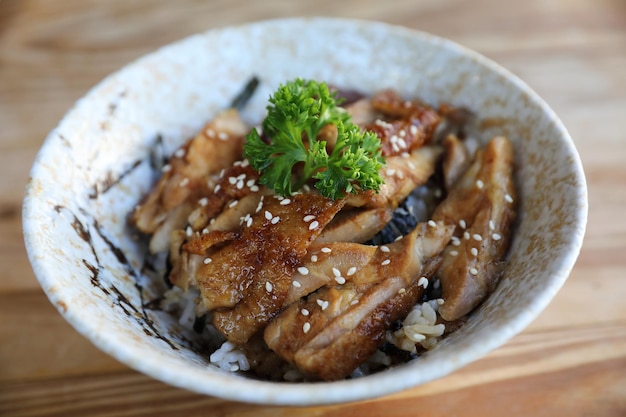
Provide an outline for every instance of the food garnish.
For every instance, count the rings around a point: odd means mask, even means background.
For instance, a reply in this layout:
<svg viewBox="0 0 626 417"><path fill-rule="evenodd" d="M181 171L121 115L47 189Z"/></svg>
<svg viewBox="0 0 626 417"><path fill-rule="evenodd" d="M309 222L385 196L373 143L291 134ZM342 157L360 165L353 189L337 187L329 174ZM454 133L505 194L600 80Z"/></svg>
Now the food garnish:
<svg viewBox="0 0 626 417"><path fill-rule="evenodd" d="M345 193L356 193L361 190L371 190L378 191L383 181L379 171L385 162L381 154L381 141L374 133L362 130L351 121L350 115L340 107L335 93L330 91L326 83L298 78L279 86L276 92L269 98L268 113L262 124L262 135L255 128L247 135L244 147L244 155L253 167L261 173L260 183L274 189L277 194L287 196L298 190L310 179L316 180L314 185L324 197L334 199L342 198ZM337 135L334 145L318 137L322 130L330 125L336 127Z"/></svg>

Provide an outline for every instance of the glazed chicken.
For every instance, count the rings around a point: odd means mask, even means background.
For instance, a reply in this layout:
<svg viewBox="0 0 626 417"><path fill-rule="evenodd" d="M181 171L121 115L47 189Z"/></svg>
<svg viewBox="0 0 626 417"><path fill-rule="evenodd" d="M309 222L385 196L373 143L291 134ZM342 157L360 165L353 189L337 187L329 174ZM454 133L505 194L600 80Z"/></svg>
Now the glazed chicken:
<svg viewBox="0 0 626 417"><path fill-rule="evenodd" d="M459 225L458 231L443 254L443 262L437 274L440 279L445 302L438 311L444 319L451 321L459 319L471 311L493 291L498 281L511 240L516 210L517 197L513 180L513 148L511 143L506 137L494 137L484 149L478 151L471 166L453 185L448 196L436 209L432 217L447 224Z"/></svg>
<svg viewBox="0 0 626 417"><path fill-rule="evenodd" d="M375 132L380 139L386 163L381 172L384 182L379 191L360 191L337 200L327 199L310 187L283 198L259 183L259 175L242 156L243 141L250 128L243 123L234 109L220 114L170 158L159 181L131 215L130 222L139 230L151 236L150 251L156 253L168 252L170 282L184 291L194 288L200 291L197 313L206 315L206 320L234 346L244 346L251 340L261 340L283 360L297 367L307 378L333 381L346 377L378 351L392 325L405 318L435 280L443 289L439 315L450 322L466 316L496 287L511 239L517 199L513 181L513 149L507 138L497 137L477 153L445 125L442 139L435 139L445 117L466 118L467 114L445 106L437 110L417 100L407 101L389 89L367 98L356 99L345 108L359 127ZM411 193L438 176L444 196L430 218L388 245L374 245L371 240L392 220L398 208ZM326 125L317 137L333 148L337 134L336 126Z"/></svg>
<svg viewBox="0 0 626 417"><path fill-rule="evenodd" d="M321 259L306 267L311 275L316 277L316 285L304 284L307 291L318 285L326 278L323 288L293 303L268 325L264 333L265 340L269 347L308 375L326 380L334 380L344 378L373 354L384 340L385 332L394 321L405 316L428 285L428 281L439 261L438 256L449 241L455 227L440 223L432 225L421 224L412 232L399 241L385 246L377 247L352 244L348 249L338 244L325 254L322 250L313 254Z"/></svg>

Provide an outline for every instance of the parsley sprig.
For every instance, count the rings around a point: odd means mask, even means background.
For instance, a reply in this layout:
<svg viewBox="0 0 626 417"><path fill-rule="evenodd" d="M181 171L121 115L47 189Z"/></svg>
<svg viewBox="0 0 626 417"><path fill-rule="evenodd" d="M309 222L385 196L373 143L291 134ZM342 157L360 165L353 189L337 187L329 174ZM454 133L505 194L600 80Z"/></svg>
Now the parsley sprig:
<svg viewBox="0 0 626 417"><path fill-rule="evenodd" d="M383 181L379 171L384 163L380 140L373 132L363 132L352 122L348 113L338 105L335 93L331 93L326 84L298 78L283 85L269 98L268 113L262 124L263 138L255 128L247 135L244 147L244 155L255 169L261 173L260 183L274 189L277 194L289 195L298 190L311 178L316 180L314 185L322 195L334 199L343 198L344 192L355 193L360 189L378 191ZM336 126L338 134L336 143L329 155L326 141L318 140L319 133L328 123Z"/></svg>

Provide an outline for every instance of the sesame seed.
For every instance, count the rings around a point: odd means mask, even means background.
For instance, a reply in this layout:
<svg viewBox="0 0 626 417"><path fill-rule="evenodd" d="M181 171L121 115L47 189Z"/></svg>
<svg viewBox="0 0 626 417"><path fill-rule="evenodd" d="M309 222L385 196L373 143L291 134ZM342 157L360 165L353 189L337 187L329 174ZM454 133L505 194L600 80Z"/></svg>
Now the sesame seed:
<svg viewBox="0 0 626 417"><path fill-rule="evenodd" d="M399 136L401 137L405 137L406 135L406 131L403 129L401 129L398 133Z"/></svg>
<svg viewBox="0 0 626 417"><path fill-rule="evenodd" d="M345 284L346 280L344 277L340 276L336 277L335 276L335 280L338 284L342 285Z"/></svg>
<svg viewBox="0 0 626 417"><path fill-rule="evenodd" d="M318 299L316 301L319 306L320 306L322 310L324 310L329 306L329 302L324 300Z"/></svg>
<svg viewBox="0 0 626 417"><path fill-rule="evenodd" d="M249 165L249 160L247 159L243 159L242 162L241 166L244 167L250 166Z"/></svg>
<svg viewBox="0 0 626 417"><path fill-rule="evenodd" d="M306 322L303 325L303 331L304 333L308 333L308 331L309 331L311 327L310 323Z"/></svg>
<svg viewBox="0 0 626 417"><path fill-rule="evenodd" d="M470 252L473 256L477 256L478 254L478 249L476 248L471 248Z"/></svg>
<svg viewBox="0 0 626 417"><path fill-rule="evenodd" d="M280 217L278 216L276 216L271 219L271 224L276 224L280 221Z"/></svg>
<svg viewBox="0 0 626 417"><path fill-rule="evenodd" d="M477 241L482 241L482 236L479 234L474 234L473 233L472 238Z"/></svg>
<svg viewBox="0 0 626 417"><path fill-rule="evenodd" d="M477 269L472 267L472 268L469 269L469 271L472 275L476 275L478 274L478 270Z"/></svg>
<svg viewBox="0 0 626 417"><path fill-rule="evenodd" d="M405 236L401 235L397 237L394 241L395 242L399 241L400 240Z"/></svg>
<svg viewBox="0 0 626 417"><path fill-rule="evenodd" d="M389 265L391 261L388 259L387 259L382 262L381 263L382 267L383 266Z"/></svg>
<svg viewBox="0 0 626 417"><path fill-rule="evenodd" d="M466 229L467 225L465 220L461 219L459 222L459 226L463 229Z"/></svg>
<svg viewBox="0 0 626 417"><path fill-rule="evenodd" d="M205 131L205 133L208 137L212 138L215 137L215 131L213 129L209 128L208 127Z"/></svg>
<svg viewBox="0 0 626 417"><path fill-rule="evenodd" d="M310 313L309 310L308 310L304 308L302 309L301 310L301 314L304 316L309 316Z"/></svg>
<svg viewBox="0 0 626 417"><path fill-rule="evenodd" d="M411 170L415 170L416 169L416 165L411 161L409 161L411 160L407 161L407 165Z"/></svg>
<svg viewBox="0 0 626 417"><path fill-rule="evenodd" d="M309 226L309 230L313 230L317 228L319 226L319 222L315 220L316 221L311 222Z"/></svg>
<svg viewBox="0 0 626 417"><path fill-rule="evenodd" d="M287 198L285 199L283 199L280 203L280 205L287 205L291 203L291 200Z"/></svg>
<svg viewBox="0 0 626 417"><path fill-rule="evenodd" d="M208 203L208 198L204 197L205 198L202 198L198 201L199 205L203 207L207 205Z"/></svg>
<svg viewBox="0 0 626 417"><path fill-rule="evenodd" d="M476 181L476 185L478 189L482 189L484 186L484 182L480 179Z"/></svg>
<svg viewBox="0 0 626 417"><path fill-rule="evenodd" d="M255 179L250 179L246 182L246 186L249 187L251 187L255 185L256 181Z"/></svg>
<svg viewBox="0 0 626 417"><path fill-rule="evenodd" d="M493 220L489 220L489 226L490 230L495 230L495 224Z"/></svg>
<svg viewBox="0 0 626 417"><path fill-rule="evenodd" d="M439 297L436 301L438 305L443 305L444 303L444 299L440 298Z"/></svg>
<svg viewBox="0 0 626 417"><path fill-rule="evenodd" d="M208 257L204 259L203 262L204 264L208 264L212 262L212 259L209 257Z"/></svg>
<svg viewBox="0 0 626 417"><path fill-rule="evenodd" d="M271 292L273 290L273 286L269 281L265 283L265 288L267 292Z"/></svg>
<svg viewBox="0 0 626 417"><path fill-rule="evenodd" d="M431 220L430 220L426 223L431 227L436 227L437 225L435 221Z"/></svg>
<svg viewBox="0 0 626 417"><path fill-rule="evenodd" d="M398 141L399 146L402 148L406 148L407 146L407 144L405 140L401 138L399 138Z"/></svg>
<svg viewBox="0 0 626 417"><path fill-rule="evenodd" d="M397 171L396 175L399 180L400 178L400 180L404 179L404 173L401 171Z"/></svg>
<svg viewBox="0 0 626 417"><path fill-rule="evenodd" d="M327 253L331 253L332 250L331 249L327 247L324 247L320 249L322 251L320 252Z"/></svg>
<svg viewBox="0 0 626 417"><path fill-rule="evenodd" d="M274 216L270 212L266 210L264 213L264 215L267 220L271 220L273 217Z"/></svg>
<svg viewBox="0 0 626 417"><path fill-rule="evenodd" d="M409 153L405 151L406 152L402 152L400 156L403 158L409 158L410 156L410 154ZM410 161L407 163L411 163Z"/></svg>
<svg viewBox="0 0 626 417"><path fill-rule="evenodd" d="M400 149L398 145L394 142L392 142L392 150L397 153L398 151L399 153Z"/></svg>
<svg viewBox="0 0 626 417"><path fill-rule="evenodd" d="M300 282L295 280L293 281L292 282L292 286L296 288L301 288L302 286Z"/></svg>
<svg viewBox="0 0 626 417"><path fill-rule="evenodd" d="M384 245L379 247L382 252L388 253L390 252L390 248L389 250L388 246Z"/></svg>
<svg viewBox="0 0 626 417"><path fill-rule="evenodd" d="M186 230L186 234L188 237L192 236L193 232L193 228L192 230L191 226L187 226Z"/></svg>
<svg viewBox="0 0 626 417"><path fill-rule="evenodd" d="M219 174L219 179L223 178L225 173L225 169L224 168L222 169L221 170Z"/></svg>
<svg viewBox="0 0 626 417"><path fill-rule="evenodd" d="M341 275L341 273L337 268L333 267L332 270L334 276L336 277L340 277Z"/></svg>
<svg viewBox="0 0 626 417"><path fill-rule="evenodd" d="M256 185L254 185L250 187L250 189L252 192L256 192L259 191L259 187Z"/></svg>
<svg viewBox="0 0 626 417"><path fill-rule="evenodd" d="M453 250L448 253L452 256L453 256L453 257L458 255L458 251L454 250Z"/></svg>
<svg viewBox="0 0 626 417"><path fill-rule="evenodd" d="M406 289L404 288L402 288L398 290L398 294L402 294L406 293Z"/></svg>
<svg viewBox="0 0 626 417"><path fill-rule="evenodd" d="M298 273L300 273L302 275L308 275L309 273L309 269L303 266L297 268Z"/></svg>
<svg viewBox="0 0 626 417"><path fill-rule="evenodd" d="M184 187L188 185L189 183L189 178L184 178L180 181L179 185L180 187Z"/></svg>
<svg viewBox="0 0 626 417"><path fill-rule="evenodd" d="M304 217L303 220L308 223L309 222L315 219L317 217L313 215L308 215Z"/></svg>
<svg viewBox="0 0 626 417"><path fill-rule="evenodd" d="M246 178L246 173L243 173L239 175L235 178L238 180L242 180Z"/></svg>
<svg viewBox="0 0 626 417"><path fill-rule="evenodd" d="M428 286L429 282L427 278L423 276L418 280L418 286L420 286L424 288L425 290Z"/></svg>
<svg viewBox="0 0 626 417"><path fill-rule="evenodd" d="M318 261L318 256L316 255L312 255L311 257L311 261L314 263Z"/></svg>
<svg viewBox="0 0 626 417"><path fill-rule="evenodd" d="M181 148L180 147L174 154L176 157L181 158L185 155L185 149Z"/></svg>
<svg viewBox="0 0 626 417"><path fill-rule="evenodd" d="M219 191L221 188L221 184L217 184L219 185L216 185L214 189L214 193L220 192Z"/></svg>
<svg viewBox="0 0 626 417"><path fill-rule="evenodd" d="M418 133L418 129L417 126L413 125L411 125L409 130L410 130L411 135L415 135L414 136Z"/></svg>
<svg viewBox="0 0 626 417"><path fill-rule="evenodd" d="M506 194L504 198L505 198L505 200L509 203L513 203L514 200L513 199L509 194Z"/></svg>
<svg viewBox="0 0 626 417"><path fill-rule="evenodd" d="M467 232L464 232L463 237L465 240L469 240L471 236L470 236L469 232L465 231Z"/></svg>
<svg viewBox="0 0 626 417"><path fill-rule="evenodd" d="M389 176L393 176L396 172L396 170L394 169L387 169L386 171L386 175Z"/></svg>
<svg viewBox="0 0 626 417"><path fill-rule="evenodd" d="M346 274L347 276L351 276L355 274L357 270L357 268L355 267L350 267L347 272Z"/></svg>
<svg viewBox="0 0 626 417"><path fill-rule="evenodd" d="M243 189L244 185L244 184L243 180L239 180L238 182L237 180L236 188L240 190Z"/></svg>
<svg viewBox="0 0 626 417"><path fill-rule="evenodd" d="M171 165L167 164L165 165L161 168L161 171L164 173L171 171L172 168Z"/></svg>
<svg viewBox="0 0 626 417"><path fill-rule="evenodd" d="M500 240L502 236L501 235L497 233L493 233L492 236L493 240L498 241Z"/></svg>
<svg viewBox="0 0 626 417"><path fill-rule="evenodd" d="M357 299L355 299L350 302L351 305L355 305L359 303L359 300Z"/></svg>
<svg viewBox="0 0 626 417"><path fill-rule="evenodd" d="M231 208L235 207L239 202L238 200L234 200L229 203L228 207Z"/></svg>
<svg viewBox="0 0 626 417"><path fill-rule="evenodd" d="M203 234L207 234L209 233L209 229L208 228L204 228L201 233Z"/></svg>
<svg viewBox="0 0 626 417"><path fill-rule="evenodd" d="M263 205L264 196L261 196L261 198L259 202L255 211L257 213L262 209Z"/></svg>
<svg viewBox="0 0 626 417"><path fill-rule="evenodd" d="M231 177L228 178L228 182L232 185L236 184L237 180L237 178L231 176Z"/></svg>
<svg viewBox="0 0 626 417"><path fill-rule="evenodd" d="M228 139L228 135L227 134L223 132L219 132L218 134L218 138L223 141L227 140Z"/></svg>
<svg viewBox="0 0 626 417"><path fill-rule="evenodd" d="M250 217L248 217L246 221L246 225L247 227L251 227L252 223L253 223L253 219Z"/></svg>
<svg viewBox="0 0 626 417"><path fill-rule="evenodd" d="M229 369L230 372L235 372L239 370L240 368L239 364L232 364Z"/></svg>

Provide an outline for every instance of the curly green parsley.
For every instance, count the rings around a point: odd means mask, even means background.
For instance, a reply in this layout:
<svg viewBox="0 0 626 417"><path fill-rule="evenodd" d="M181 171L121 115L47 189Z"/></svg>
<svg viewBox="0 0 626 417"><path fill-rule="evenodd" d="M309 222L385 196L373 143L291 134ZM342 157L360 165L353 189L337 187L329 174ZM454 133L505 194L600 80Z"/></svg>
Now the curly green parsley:
<svg viewBox="0 0 626 417"><path fill-rule="evenodd" d="M316 180L314 185L324 196L334 199L343 198L344 192L355 193L359 190L379 190L383 180L379 172L384 163L380 140L373 132L363 132L352 122L348 113L338 105L335 93L331 93L326 84L298 78L283 85L270 97L267 109L268 113L262 124L263 138L255 128L247 135L244 147L244 155L255 169L261 173L260 183L274 189L277 194L289 195L298 190L311 178ZM319 132L328 124L336 125L338 135L336 143L329 155L326 141L318 140Z"/></svg>

